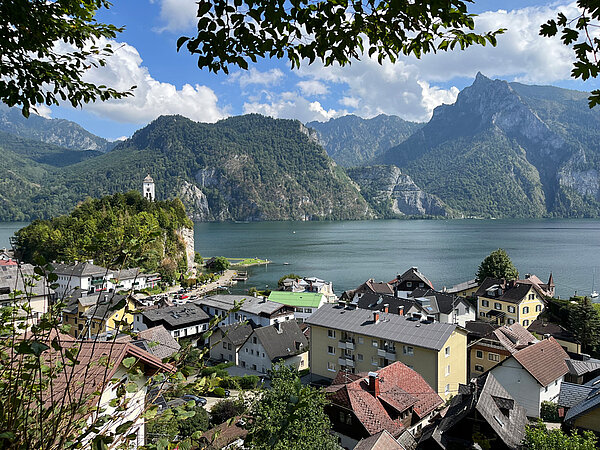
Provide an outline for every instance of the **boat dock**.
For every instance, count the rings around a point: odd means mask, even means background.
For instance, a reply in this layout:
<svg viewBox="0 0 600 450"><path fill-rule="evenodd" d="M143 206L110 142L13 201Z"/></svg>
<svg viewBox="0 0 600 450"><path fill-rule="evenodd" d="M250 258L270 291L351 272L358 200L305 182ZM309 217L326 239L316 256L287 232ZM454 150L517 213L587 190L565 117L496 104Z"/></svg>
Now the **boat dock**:
<svg viewBox="0 0 600 450"><path fill-rule="evenodd" d="M244 282L248 280L248 272L246 271L238 271L232 279L234 281L244 281Z"/></svg>

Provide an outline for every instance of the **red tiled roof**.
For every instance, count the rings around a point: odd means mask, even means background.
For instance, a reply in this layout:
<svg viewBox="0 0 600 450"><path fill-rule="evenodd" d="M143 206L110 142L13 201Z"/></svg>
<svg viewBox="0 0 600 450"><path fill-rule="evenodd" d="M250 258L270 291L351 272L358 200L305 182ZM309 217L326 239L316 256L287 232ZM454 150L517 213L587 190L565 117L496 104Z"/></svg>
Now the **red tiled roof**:
<svg viewBox="0 0 600 450"><path fill-rule="evenodd" d="M514 358L543 386L546 386L555 380L565 375L569 370L565 360L568 359L568 355L554 338L550 337L523 349L513 354Z"/></svg>
<svg viewBox="0 0 600 450"><path fill-rule="evenodd" d="M330 402L352 410L360 422L371 435L385 429L396 437L404 428L400 420L393 420L382 403L384 403L401 413L412 406L415 413L421 418L428 414L444 402L419 374L400 362L396 362L378 371L380 395L375 398L369 386L366 374L355 375L338 373L332 385L326 388L327 396Z"/></svg>

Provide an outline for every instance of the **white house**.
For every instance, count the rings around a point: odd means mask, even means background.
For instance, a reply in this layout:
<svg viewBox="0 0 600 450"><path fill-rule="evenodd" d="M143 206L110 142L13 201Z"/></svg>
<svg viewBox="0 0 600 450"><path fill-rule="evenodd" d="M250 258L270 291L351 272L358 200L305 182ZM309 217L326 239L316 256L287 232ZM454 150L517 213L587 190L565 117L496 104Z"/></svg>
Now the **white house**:
<svg viewBox="0 0 600 450"><path fill-rule="evenodd" d="M210 318L199 306L192 303L187 303L183 305L174 306L142 310L134 315L134 320L133 327L134 331L141 331L161 325L175 338L181 338L186 337L196 341L199 346L205 342L197 342L208 329Z"/></svg>
<svg viewBox="0 0 600 450"><path fill-rule="evenodd" d="M526 409L528 417L539 417L542 401L556 401L560 391L561 384L569 370L565 361L569 358L567 354L556 340L551 337L516 352L492 368L490 372L511 396Z"/></svg>
<svg viewBox="0 0 600 450"><path fill-rule="evenodd" d="M269 326L256 328L239 349L239 365L259 372L266 373L271 369L273 363L281 362L286 365L295 367L296 369L301 370L308 367L308 342L295 320L286 322L279 323Z"/></svg>
<svg viewBox="0 0 600 450"><path fill-rule="evenodd" d="M193 302L199 306L210 316L223 315L224 319L218 325L227 325L243 321L252 321L255 326L267 326L286 321L293 320L295 317L293 308L279 303L272 302L263 298L259 298L251 296L227 295L213 295ZM242 303L238 312L230 312L237 303Z"/></svg>

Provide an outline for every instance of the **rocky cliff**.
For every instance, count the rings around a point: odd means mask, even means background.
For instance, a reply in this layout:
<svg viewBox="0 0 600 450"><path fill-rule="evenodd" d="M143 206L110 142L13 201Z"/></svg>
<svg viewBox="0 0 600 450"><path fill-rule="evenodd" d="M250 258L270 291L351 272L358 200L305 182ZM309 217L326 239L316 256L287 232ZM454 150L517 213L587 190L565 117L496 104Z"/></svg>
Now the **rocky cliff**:
<svg viewBox="0 0 600 450"><path fill-rule="evenodd" d="M449 216L448 207L436 197L421 190L407 174L402 173L400 169L394 166L371 166L348 169L349 176L360 186L361 192L378 213L379 217L384 218L407 216L432 216L445 217Z"/></svg>

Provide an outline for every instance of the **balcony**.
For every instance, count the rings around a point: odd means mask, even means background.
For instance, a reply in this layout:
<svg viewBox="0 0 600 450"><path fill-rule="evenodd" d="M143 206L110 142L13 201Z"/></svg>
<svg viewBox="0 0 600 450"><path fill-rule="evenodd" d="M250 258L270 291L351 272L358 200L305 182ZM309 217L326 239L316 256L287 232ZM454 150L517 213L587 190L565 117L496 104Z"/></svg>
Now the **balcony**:
<svg viewBox="0 0 600 450"><path fill-rule="evenodd" d="M381 348L377 350L378 357L379 356L385 358L389 360L395 360L396 358L396 352L394 348Z"/></svg>
<svg viewBox="0 0 600 450"><path fill-rule="evenodd" d="M341 366L355 367L355 362L352 358L346 357L347 358L342 357L340 358L338 358L338 364Z"/></svg>
<svg viewBox="0 0 600 450"><path fill-rule="evenodd" d="M340 340L338 343L338 348L352 350L356 349L355 348L355 346L353 342L352 341L348 341Z"/></svg>

